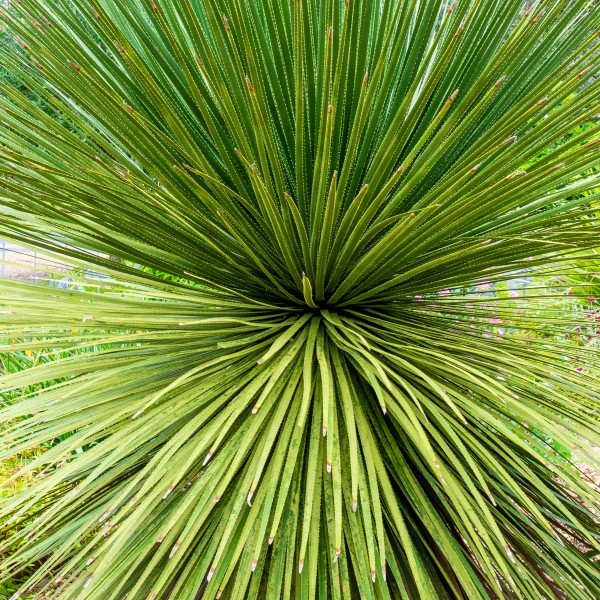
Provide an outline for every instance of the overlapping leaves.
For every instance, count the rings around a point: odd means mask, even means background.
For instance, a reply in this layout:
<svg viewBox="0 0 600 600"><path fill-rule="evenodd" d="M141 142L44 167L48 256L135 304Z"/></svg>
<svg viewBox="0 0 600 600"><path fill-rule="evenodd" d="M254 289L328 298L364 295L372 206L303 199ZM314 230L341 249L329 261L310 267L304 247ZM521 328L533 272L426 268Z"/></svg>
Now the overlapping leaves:
<svg viewBox="0 0 600 600"><path fill-rule="evenodd" d="M529 269L544 274L569 270L573 257L600 245L597 219L597 125L556 146L556 142L597 115L598 11L582 2L494 0L451 4L441 0L288 2L247 0L24 1L2 12L2 21L17 45L3 48L2 61L43 103L2 83L0 191L2 236L105 273L108 278L70 291L13 282L4 284L2 325L14 348L96 349L3 378L6 392L44 381L59 382L4 410L3 458L66 433L72 433L24 468L40 475L1 506L4 520L22 523L2 564L7 575L31 564L42 564L27 584L35 593L64 598L479 598L598 597L599 495L555 448L569 447L591 466L598 464L589 444L598 443L598 364L592 349L570 350L551 339L536 348L506 328L564 330L576 324L545 295L495 297L476 291ZM170 283L132 265L148 266L176 277ZM536 310L552 302L541 325Z"/></svg>

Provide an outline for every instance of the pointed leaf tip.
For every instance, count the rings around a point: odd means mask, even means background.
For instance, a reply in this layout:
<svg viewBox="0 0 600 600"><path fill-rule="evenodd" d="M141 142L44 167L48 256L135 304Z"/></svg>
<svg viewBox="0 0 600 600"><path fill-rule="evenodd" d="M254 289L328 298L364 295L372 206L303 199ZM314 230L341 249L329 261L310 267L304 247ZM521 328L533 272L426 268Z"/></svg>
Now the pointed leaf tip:
<svg viewBox="0 0 600 600"><path fill-rule="evenodd" d="M498 79L493 85L494 88L497 89L501 86L506 79L506 75L504 75Z"/></svg>
<svg viewBox="0 0 600 600"><path fill-rule="evenodd" d="M314 309L318 308L313 299L313 288L309 279L304 272L302 274L302 279L304 300L309 307Z"/></svg>
<svg viewBox="0 0 600 600"><path fill-rule="evenodd" d="M172 558L178 550L181 544L181 541L177 541L174 545L169 555L169 558Z"/></svg>

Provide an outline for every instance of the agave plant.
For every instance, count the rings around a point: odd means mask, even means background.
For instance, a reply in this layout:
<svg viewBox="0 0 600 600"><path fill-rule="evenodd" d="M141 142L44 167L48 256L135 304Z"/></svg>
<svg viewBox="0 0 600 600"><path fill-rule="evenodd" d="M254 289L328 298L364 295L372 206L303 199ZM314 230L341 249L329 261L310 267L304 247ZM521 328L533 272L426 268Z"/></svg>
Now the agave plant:
<svg viewBox="0 0 600 600"><path fill-rule="evenodd" d="M23 0L2 11L4 66L23 88L1 83L0 188L2 236L104 276L67 290L21 282L3 282L2 326L13 351L53 348L65 356L2 378L6 393L22 392L22 400L3 410L2 460L54 439L49 449L22 469L19 476L37 475L1 504L0 516L10 534L1 568L5 578L30 568L21 592L68 599L321 598L397 599L599 598L600 496L557 449L567 448L594 469L600 465L589 444L600 442L598 361L591 349L567 347L550 336L534 346L523 333L538 326L562 331L573 324L568 313L539 310L554 299L548 290L494 295L494 286L533 269L537 274L567 270L573 257L600 245L597 213L598 126L559 141L598 113L599 10L582 0L462 0L284 0ZM29 386L54 382L30 394Z"/></svg>

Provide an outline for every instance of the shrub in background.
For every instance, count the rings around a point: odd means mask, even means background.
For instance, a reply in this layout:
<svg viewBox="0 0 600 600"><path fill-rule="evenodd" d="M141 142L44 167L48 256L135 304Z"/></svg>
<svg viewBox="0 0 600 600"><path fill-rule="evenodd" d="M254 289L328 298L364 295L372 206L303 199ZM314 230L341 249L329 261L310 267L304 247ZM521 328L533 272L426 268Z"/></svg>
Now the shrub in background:
<svg viewBox="0 0 600 600"><path fill-rule="evenodd" d="M598 443L598 364L591 348L569 349L550 336L537 346L503 334L496 326L536 326L535 311L548 300L542 294L486 296L484 287L511 279L528 267L538 274L568 272L576 254L579 269L591 269L585 250L600 246L597 218L597 124L555 144L597 114L599 84L595 78L600 12L589 3L554 0L525 4L520 0L448 1L97 0L24 0L2 11L2 23L16 44L3 47L2 63L44 106L3 81L0 138L0 221L3 237L108 275L97 290L58 289L14 281L3 284L1 321L14 350L94 348L2 378L6 393L45 381L58 381L7 409L0 461L60 435L64 438L20 471L37 476L1 503L0 518L9 534L1 572L7 578L31 564L42 564L23 587L45 597L76 598L560 598L587 599L600 597L598 495L559 452L571 448L591 466L598 465L588 443ZM569 316L548 310L544 325L560 332L570 325Z"/></svg>

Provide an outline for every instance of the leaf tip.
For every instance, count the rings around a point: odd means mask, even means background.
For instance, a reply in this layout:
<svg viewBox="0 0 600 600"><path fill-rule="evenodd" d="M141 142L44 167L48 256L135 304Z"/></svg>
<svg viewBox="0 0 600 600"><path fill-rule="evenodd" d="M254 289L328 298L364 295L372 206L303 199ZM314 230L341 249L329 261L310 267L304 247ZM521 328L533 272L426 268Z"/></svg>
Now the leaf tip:
<svg viewBox="0 0 600 600"><path fill-rule="evenodd" d="M497 89L501 86L506 79L506 75L504 75L498 79L493 85L494 88Z"/></svg>
<svg viewBox="0 0 600 600"><path fill-rule="evenodd" d="M515 135L513 135L503 141L499 144L499 147L503 147L518 140L518 137Z"/></svg>
<svg viewBox="0 0 600 600"><path fill-rule="evenodd" d="M178 540L174 545L171 550L169 556L169 558L172 558L178 550L181 545L181 541Z"/></svg>

